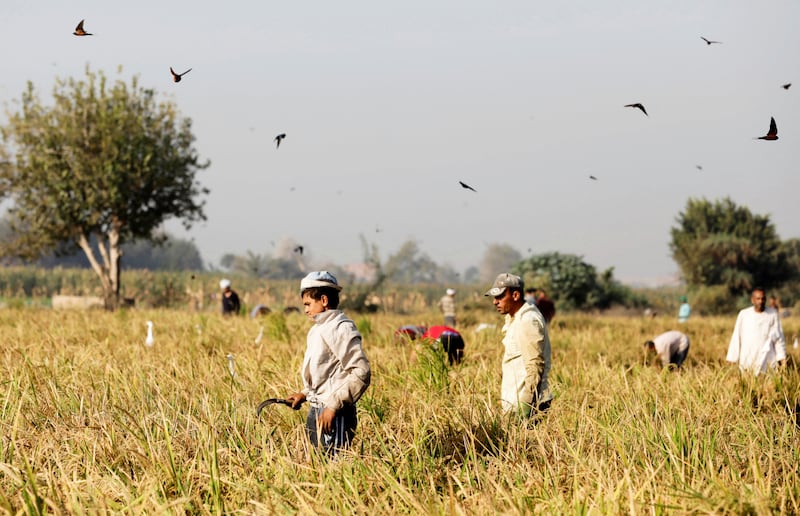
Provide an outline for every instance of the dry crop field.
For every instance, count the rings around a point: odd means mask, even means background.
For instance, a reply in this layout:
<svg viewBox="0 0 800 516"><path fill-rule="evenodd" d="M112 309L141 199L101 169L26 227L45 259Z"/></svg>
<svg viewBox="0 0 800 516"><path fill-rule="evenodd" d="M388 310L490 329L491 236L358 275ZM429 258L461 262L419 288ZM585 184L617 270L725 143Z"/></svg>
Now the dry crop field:
<svg viewBox="0 0 800 516"><path fill-rule="evenodd" d="M558 314L550 333L553 345L552 385L557 397L549 414L535 428L497 412L502 347L497 329L474 334L473 326L461 328L467 344L465 363L448 371L440 354L423 350L412 360L412 346L393 342L392 330L405 323L438 322L438 314L424 313L415 318L377 314L354 317L365 336L365 348L373 368L373 383L359 404L359 430L351 453L331 462L310 451L302 429L306 411L271 405L257 420L254 409L262 398L287 395L300 387L299 372L309 323L301 314L273 314L259 321L177 311L60 312L42 309L5 309L0 312L0 392L2 436L0 463L0 511L11 513L129 512L134 513L436 513L440 514L517 513L800 513L799 430L800 376L790 338L800 330L800 321L790 317L783 322L791 359L782 373L766 378L743 378L723 361L734 317L693 319L687 327L693 343L684 370L676 375L644 365L641 342L676 325L672 318L647 319ZM488 302L485 310L466 314L465 320L501 323ZM144 347L146 320L155 324L155 346ZM235 356L236 377L230 377L226 354ZM253 343L261 325L264 329L261 343Z"/></svg>

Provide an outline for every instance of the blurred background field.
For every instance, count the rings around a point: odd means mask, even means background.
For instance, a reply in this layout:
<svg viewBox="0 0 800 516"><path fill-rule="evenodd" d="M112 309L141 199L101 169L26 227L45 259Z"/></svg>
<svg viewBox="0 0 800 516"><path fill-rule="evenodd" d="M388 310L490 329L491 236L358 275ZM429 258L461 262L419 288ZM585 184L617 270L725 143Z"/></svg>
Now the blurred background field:
<svg viewBox="0 0 800 516"><path fill-rule="evenodd" d="M272 405L257 420L254 407L264 398L287 395L300 387L299 373L309 322L302 314L276 312L262 318L223 318L211 307L195 312L183 309L96 311L58 311L33 307L0 309L0 426L0 512L73 513L103 511L145 513L458 513L795 513L800 511L800 478L798 474L800 379L792 336L800 331L800 319L784 319L790 359L779 375L747 380L723 361L735 317L692 318L685 329L693 341L683 372L670 373L645 365L641 342L678 325L672 315L657 317L557 314L552 326L553 362L551 381L556 398L550 413L534 428L497 411L500 374L500 317L484 297L459 313L466 346L465 362L451 370L440 352L393 340L393 330L404 324L439 324L440 315L430 308L401 314L353 313L374 371L372 385L359 403L359 429L351 454L331 463L311 452L302 429L306 412ZM144 347L146 320L154 321L155 346ZM227 353L234 355L235 378L228 371ZM497 325L476 334L479 322Z"/></svg>

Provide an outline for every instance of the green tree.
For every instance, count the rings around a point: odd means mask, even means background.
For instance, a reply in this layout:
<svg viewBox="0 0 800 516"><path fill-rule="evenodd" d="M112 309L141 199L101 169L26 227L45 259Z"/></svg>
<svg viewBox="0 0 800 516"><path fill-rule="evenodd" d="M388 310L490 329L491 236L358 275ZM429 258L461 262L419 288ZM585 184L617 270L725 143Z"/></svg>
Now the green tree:
<svg viewBox="0 0 800 516"><path fill-rule="evenodd" d="M522 277L527 287L535 287L545 290L550 298L560 307L566 309L605 309L614 305L641 306L645 304L643 297L634 294L631 289L623 285L613 277L613 266L598 274L594 266L586 262L578 255L551 252L533 256L517 263L511 270Z"/></svg>
<svg viewBox="0 0 800 516"><path fill-rule="evenodd" d="M169 217L180 218L188 229L193 222L205 219L201 197L209 192L196 181L197 172L207 167L209 162L201 162L195 149L190 118L180 118L173 102L157 100L155 90L142 88L134 76L129 85L119 79L111 85L104 74L92 72L87 67L85 79L57 79L53 92L53 105L42 104L31 82L23 94L19 112L8 113L8 124L1 128L3 144L0 148L0 195L12 202L9 214L14 238L0 250L3 254L31 259L56 249L68 253L81 248L101 281L108 308L114 308L118 302L120 283L121 244L138 239L156 240L160 237L153 232ZM98 244L95 249L89 241L93 236Z"/></svg>
<svg viewBox="0 0 800 516"><path fill-rule="evenodd" d="M590 308L593 300L598 290L598 281L596 269L593 265L584 262L581 256L570 254L563 254L556 252L551 252L533 256L514 265L512 272L521 276L527 286L540 288L545 290L551 298L564 308Z"/></svg>
<svg viewBox="0 0 800 516"><path fill-rule="evenodd" d="M752 214L748 208L738 206L729 198L712 202L705 199L689 199L687 203L685 211L678 215L676 227L671 228L670 248L687 284L694 288L707 287L725 287L731 297L743 294L757 285L769 288L778 286L796 276L797 270L787 255L790 249L782 244L768 216Z"/></svg>

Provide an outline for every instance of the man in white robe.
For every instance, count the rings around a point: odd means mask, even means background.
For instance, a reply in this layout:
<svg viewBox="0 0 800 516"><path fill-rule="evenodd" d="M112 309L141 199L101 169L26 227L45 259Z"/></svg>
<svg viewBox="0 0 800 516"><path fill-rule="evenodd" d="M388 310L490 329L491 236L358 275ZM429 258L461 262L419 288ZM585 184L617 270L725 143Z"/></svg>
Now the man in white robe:
<svg viewBox="0 0 800 516"><path fill-rule="evenodd" d="M775 309L766 307L766 297L764 289L757 287L752 290L751 302L753 306L740 311L738 315L727 353L726 361L738 364L741 371L748 371L756 375L764 372L786 359L785 339L778 314Z"/></svg>

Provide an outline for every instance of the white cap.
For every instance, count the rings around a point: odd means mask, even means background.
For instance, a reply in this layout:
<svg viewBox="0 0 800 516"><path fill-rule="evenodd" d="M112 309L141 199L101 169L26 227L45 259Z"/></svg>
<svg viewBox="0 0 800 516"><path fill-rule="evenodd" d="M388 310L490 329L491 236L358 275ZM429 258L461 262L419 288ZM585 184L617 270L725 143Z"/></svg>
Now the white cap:
<svg viewBox="0 0 800 516"><path fill-rule="evenodd" d="M227 279L221 279L219 283L221 289L225 289L230 287L231 285L231 281Z"/></svg>
<svg viewBox="0 0 800 516"><path fill-rule="evenodd" d="M335 277L329 271L315 271L310 273L301 280L300 289L301 293L307 289L315 287L328 287L333 288L338 291L342 291L342 288L338 283Z"/></svg>
<svg viewBox="0 0 800 516"><path fill-rule="evenodd" d="M456 291L454 289L450 288L449 287L446 291L446 294L452 296L456 294Z"/></svg>

